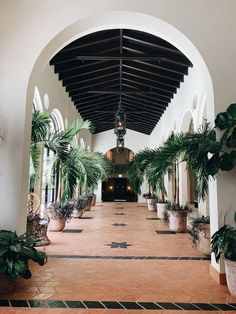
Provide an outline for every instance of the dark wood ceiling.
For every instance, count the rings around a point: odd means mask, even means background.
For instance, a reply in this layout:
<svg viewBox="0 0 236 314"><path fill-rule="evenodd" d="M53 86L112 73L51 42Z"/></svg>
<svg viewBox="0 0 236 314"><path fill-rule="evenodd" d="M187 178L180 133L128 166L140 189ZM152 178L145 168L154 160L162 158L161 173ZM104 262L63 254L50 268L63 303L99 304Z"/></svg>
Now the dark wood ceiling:
<svg viewBox="0 0 236 314"><path fill-rule="evenodd" d="M147 33L128 29L115 29L93 33L83 37L69 44L54 56L50 62L54 69L77 109L83 118L91 120L95 127L95 134L114 128L114 115L119 104L123 107L127 118L127 128L147 134L151 133L176 92L184 80L184 76L188 74L188 68L193 66L185 55L172 45L162 39Z"/></svg>

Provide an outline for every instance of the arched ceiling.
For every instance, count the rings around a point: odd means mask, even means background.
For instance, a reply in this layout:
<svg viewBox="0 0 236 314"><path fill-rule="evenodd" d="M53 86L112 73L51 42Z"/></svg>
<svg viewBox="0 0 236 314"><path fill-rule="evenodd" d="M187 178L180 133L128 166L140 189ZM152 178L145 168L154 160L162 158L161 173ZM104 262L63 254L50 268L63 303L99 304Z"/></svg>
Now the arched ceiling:
<svg viewBox="0 0 236 314"><path fill-rule="evenodd" d="M66 90L81 116L85 119L91 120L95 127L95 134L114 128L114 115L119 104L123 107L127 118L127 128L146 134L150 134L156 125L165 110L180 87L180 83L184 81L184 76L188 74L188 69L192 64L185 55L171 44L160 38L147 33L128 29L112 29L93 33L80 38L66 46L52 58L50 62Z"/></svg>

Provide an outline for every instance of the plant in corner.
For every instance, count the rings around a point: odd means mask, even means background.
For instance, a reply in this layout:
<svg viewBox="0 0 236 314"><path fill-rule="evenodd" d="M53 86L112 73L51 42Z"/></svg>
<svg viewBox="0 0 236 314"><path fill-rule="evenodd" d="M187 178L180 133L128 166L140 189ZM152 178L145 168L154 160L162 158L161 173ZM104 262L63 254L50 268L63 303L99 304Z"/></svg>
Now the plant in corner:
<svg viewBox="0 0 236 314"><path fill-rule="evenodd" d="M195 248L198 246L201 253L208 256L211 252L210 239L210 217L208 216L204 216L200 217L197 217L192 219L191 225L192 227L190 231L191 238L193 247Z"/></svg>
<svg viewBox="0 0 236 314"><path fill-rule="evenodd" d="M47 259L46 254L43 252L37 251L34 247L38 240L29 240L26 234L18 236L15 232L3 230L0 230L0 289L0 293L8 293L13 291L15 287L15 283L18 276L28 279L32 276L28 263L30 259L42 266L46 263Z"/></svg>
<svg viewBox="0 0 236 314"><path fill-rule="evenodd" d="M224 220L224 225L217 231L213 234L211 239L212 251L214 253L217 263L223 253L224 256L225 267L226 275L227 285L230 292L236 298L236 228L228 224L225 224ZM236 223L236 212L234 218Z"/></svg>

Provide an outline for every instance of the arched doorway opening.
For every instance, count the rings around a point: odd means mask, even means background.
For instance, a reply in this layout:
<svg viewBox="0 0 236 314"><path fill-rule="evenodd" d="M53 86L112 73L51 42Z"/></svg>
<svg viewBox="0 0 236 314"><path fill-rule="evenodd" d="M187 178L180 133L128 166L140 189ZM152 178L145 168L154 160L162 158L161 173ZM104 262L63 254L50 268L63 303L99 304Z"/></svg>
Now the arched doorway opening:
<svg viewBox="0 0 236 314"><path fill-rule="evenodd" d="M134 153L131 149L125 148L122 154L118 153L116 148L109 150L105 155L112 163L112 173L108 180L102 182L102 202L112 201L133 202L137 202L137 193L133 192L129 182L127 175L127 166L129 161L133 159Z"/></svg>

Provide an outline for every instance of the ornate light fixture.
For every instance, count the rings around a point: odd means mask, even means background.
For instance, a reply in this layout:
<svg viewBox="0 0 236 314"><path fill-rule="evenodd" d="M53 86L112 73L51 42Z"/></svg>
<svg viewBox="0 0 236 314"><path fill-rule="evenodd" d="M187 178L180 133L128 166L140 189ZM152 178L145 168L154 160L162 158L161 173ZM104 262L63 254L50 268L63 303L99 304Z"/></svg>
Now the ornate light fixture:
<svg viewBox="0 0 236 314"><path fill-rule="evenodd" d="M117 151L120 155L124 150L124 137L126 133L126 116L120 104L115 114L115 126L114 133L116 134L117 138Z"/></svg>

